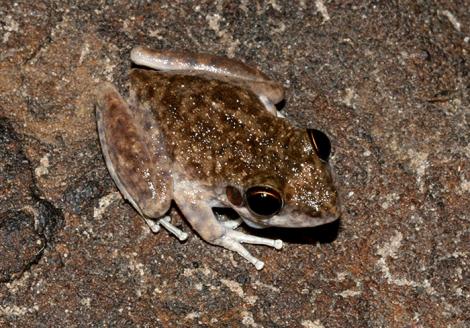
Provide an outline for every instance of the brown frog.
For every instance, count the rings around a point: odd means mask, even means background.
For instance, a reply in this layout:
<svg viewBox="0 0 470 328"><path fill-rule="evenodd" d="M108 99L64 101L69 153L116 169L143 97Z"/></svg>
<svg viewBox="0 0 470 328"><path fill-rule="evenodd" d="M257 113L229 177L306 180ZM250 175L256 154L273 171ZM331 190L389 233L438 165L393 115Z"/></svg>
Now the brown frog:
<svg viewBox="0 0 470 328"><path fill-rule="evenodd" d="M280 115L274 105L283 99L284 94L282 85L272 80L257 69L236 60L211 55L172 51L162 51L139 47L131 51L131 60L139 66L130 71L130 98L126 102L112 84L104 83L98 89L97 121L100 141L108 169L123 196L130 202L155 232L163 226L183 241L188 235L172 225L167 215L173 201L191 225L205 241L235 251L260 270L265 264L253 256L243 247L242 243L267 245L278 249L282 248L282 241L263 238L234 231L242 221L254 228L275 227L311 227L335 221L339 215L339 204L330 168L326 161L329 154L328 146L324 147L325 135L318 131L296 128ZM229 206L240 215L241 220L219 221L212 209Z"/></svg>

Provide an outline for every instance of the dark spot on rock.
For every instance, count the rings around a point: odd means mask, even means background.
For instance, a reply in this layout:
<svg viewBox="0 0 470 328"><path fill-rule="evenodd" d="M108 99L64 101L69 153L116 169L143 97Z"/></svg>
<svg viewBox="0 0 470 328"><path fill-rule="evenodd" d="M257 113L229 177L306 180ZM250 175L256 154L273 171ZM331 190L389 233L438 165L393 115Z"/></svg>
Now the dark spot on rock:
<svg viewBox="0 0 470 328"><path fill-rule="evenodd" d="M192 310L190 306L186 304L181 301L173 299L173 300L166 301L164 304L167 309L173 313L181 315L189 313Z"/></svg>
<svg viewBox="0 0 470 328"><path fill-rule="evenodd" d="M6 282L20 275L40 258L41 252L45 244L45 239L34 230L34 218L32 214L25 211L17 210L10 210L0 214L0 252L2 259L0 262L0 282Z"/></svg>
<svg viewBox="0 0 470 328"><path fill-rule="evenodd" d="M73 212L77 214L82 212L85 208L93 208L93 204L94 200L100 197L104 192L102 183L100 183L98 177L93 177L93 173L91 177L82 177L76 180L76 184L71 184L65 193L64 197L64 201L67 207Z"/></svg>
<svg viewBox="0 0 470 328"><path fill-rule="evenodd" d="M41 199L36 204L36 208L38 215L36 219L38 223L37 229L38 233L42 233L47 240L51 240L55 232L62 227L63 223L63 215L61 211L55 207L49 202Z"/></svg>
<svg viewBox="0 0 470 328"><path fill-rule="evenodd" d="M248 284L252 281L251 280L250 276L244 273L242 274L241 274L236 277L236 281L241 284L243 285Z"/></svg>

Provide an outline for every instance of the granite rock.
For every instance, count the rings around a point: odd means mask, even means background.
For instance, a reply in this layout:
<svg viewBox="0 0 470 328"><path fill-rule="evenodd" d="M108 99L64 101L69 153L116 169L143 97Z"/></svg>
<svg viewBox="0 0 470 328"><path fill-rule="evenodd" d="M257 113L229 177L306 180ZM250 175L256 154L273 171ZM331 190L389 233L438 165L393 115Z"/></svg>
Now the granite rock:
<svg viewBox="0 0 470 328"><path fill-rule="evenodd" d="M470 167L470 113L469 90L470 13L468 1L407 1L403 2L349 1L197 1L47 1L23 2L0 0L0 327L80 327L85 326L190 327L470 327ZM255 65L286 86L285 114L295 125L323 130L331 137L334 152L331 160L342 196L343 212L340 222L313 229L287 231L279 229L254 232L288 241L282 251L247 246L267 266L259 272L233 253L208 245L194 234L183 244L165 232L152 234L133 208L121 198L105 167L96 132L93 91L101 80L114 82L125 95L130 50L136 45L207 52L238 58ZM175 209L171 217L182 230L190 231L190 227Z"/></svg>

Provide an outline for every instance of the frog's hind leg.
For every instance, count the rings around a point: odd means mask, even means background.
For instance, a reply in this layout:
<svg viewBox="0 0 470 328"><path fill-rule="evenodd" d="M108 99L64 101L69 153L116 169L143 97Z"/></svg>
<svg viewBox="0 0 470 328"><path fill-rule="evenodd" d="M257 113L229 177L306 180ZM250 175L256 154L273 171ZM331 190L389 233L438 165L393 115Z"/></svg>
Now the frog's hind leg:
<svg viewBox="0 0 470 328"><path fill-rule="evenodd" d="M111 176L122 194L133 206L145 220L153 232L157 232L161 224L180 239L186 239L187 235L175 227L171 225L167 217L162 218L170 208L173 188L171 176L169 175L171 162L163 149L166 149L151 113L142 107L136 107L132 110L119 94L112 84L106 83L98 87L96 112L99 137L106 164ZM153 221L149 218L160 219L159 221Z"/></svg>
<svg viewBox="0 0 470 328"><path fill-rule="evenodd" d="M154 50L143 47L135 47L131 53L131 60L136 64L163 71L177 71L207 76L216 79L236 84L249 89L257 95L263 103L268 111L274 115L280 116L274 105L283 100L284 96L284 92L282 84L275 82L257 68L248 65L240 61L220 56L179 51L161 50Z"/></svg>

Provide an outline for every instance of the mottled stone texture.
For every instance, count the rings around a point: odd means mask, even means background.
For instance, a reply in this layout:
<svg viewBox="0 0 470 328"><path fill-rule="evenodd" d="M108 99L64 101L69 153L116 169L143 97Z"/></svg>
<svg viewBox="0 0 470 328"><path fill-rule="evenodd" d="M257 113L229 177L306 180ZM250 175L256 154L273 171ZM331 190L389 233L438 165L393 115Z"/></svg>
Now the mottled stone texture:
<svg viewBox="0 0 470 328"><path fill-rule="evenodd" d="M0 327L73 327L96 326L189 327L470 327L470 144L469 62L470 26L469 1L277 1L199 1L197 5L186 1L0 1ZM139 44L157 48L178 48L228 55L250 62L284 83L288 93L284 112L296 125L321 129L331 136L334 152L332 159L345 209L340 223L303 231L264 230L260 234L288 240L283 251L247 246L267 266L260 272L231 252L208 245L194 235L183 244L165 232L153 235L128 203L121 199L105 167L99 147L94 117L93 91L98 81L111 80L125 93L130 49ZM175 210L171 216L184 231L191 229Z"/></svg>

